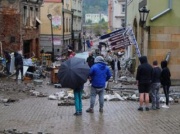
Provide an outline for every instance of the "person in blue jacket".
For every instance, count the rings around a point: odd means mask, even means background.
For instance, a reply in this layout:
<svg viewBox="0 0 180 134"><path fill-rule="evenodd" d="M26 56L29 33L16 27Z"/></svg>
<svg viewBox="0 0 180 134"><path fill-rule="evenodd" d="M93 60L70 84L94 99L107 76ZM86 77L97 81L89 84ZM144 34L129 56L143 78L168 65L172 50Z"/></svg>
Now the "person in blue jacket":
<svg viewBox="0 0 180 134"><path fill-rule="evenodd" d="M87 109L86 112L92 113L95 111L93 110L96 98L97 93L99 97L99 112L103 112L104 100L104 93L106 81L108 81L110 79L111 75L110 69L109 68L105 62L104 58L101 56L97 56L95 59L95 64L91 67L89 76L91 81L91 87L90 104L90 108Z"/></svg>

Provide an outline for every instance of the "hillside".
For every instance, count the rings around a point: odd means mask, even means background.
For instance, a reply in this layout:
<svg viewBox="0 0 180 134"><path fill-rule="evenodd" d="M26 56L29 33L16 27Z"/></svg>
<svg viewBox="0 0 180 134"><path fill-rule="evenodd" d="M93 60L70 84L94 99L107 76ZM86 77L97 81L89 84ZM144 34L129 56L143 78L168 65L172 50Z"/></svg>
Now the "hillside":
<svg viewBox="0 0 180 134"><path fill-rule="evenodd" d="M108 0L84 0L83 3L83 12L84 14L89 13L102 13L107 14L108 8Z"/></svg>

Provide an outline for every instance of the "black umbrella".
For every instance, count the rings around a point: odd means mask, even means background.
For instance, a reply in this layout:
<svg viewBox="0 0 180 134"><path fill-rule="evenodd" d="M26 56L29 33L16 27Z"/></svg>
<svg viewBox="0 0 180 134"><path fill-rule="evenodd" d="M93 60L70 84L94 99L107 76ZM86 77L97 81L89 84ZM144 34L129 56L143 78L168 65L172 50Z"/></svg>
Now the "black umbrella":
<svg viewBox="0 0 180 134"><path fill-rule="evenodd" d="M81 58L73 57L62 63L60 67L58 72L58 76L60 83L62 86L63 87L71 88L74 89L79 87L83 85L87 80L89 73L90 69L88 65L85 61L85 60Z"/></svg>

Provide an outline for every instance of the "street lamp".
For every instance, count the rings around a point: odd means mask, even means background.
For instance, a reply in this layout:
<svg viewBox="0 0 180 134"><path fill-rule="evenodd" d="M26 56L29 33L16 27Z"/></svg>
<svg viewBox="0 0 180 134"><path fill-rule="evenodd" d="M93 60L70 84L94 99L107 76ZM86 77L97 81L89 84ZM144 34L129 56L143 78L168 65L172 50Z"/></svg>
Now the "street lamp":
<svg viewBox="0 0 180 134"><path fill-rule="evenodd" d="M144 36L144 30L143 29L145 28L145 24L147 20L148 15L150 10L147 10L145 6L139 9L140 17L140 22L139 23L142 28L141 29L141 36L142 34L141 41L141 52L142 54L146 54L148 52L146 51L145 51Z"/></svg>
<svg viewBox="0 0 180 134"><path fill-rule="evenodd" d="M142 7L144 8L139 9L140 17L140 25L143 27L146 22L148 15L150 10L147 10L146 7Z"/></svg>
<svg viewBox="0 0 180 134"><path fill-rule="evenodd" d="M54 37L53 39L53 33L52 20L52 16L53 15L49 14L47 16L51 23L51 29L52 43L52 55L51 60L53 64L54 61L54 39L53 41Z"/></svg>

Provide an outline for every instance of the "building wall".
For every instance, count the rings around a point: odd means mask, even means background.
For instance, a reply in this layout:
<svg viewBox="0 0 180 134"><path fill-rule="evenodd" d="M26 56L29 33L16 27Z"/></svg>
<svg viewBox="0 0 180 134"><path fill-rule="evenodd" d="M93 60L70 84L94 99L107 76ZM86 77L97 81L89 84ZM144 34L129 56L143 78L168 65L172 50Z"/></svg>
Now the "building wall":
<svg viewBox="0 0 180 134"><path fill-rule="evenodd" d="M154 60L158 60L159 62L159 63L163 60L164 60L168 52L171 52L170 59L168 65L170 69L172 77L172 79L180 79L180 69L179 71L180 65L180 59L179 55L180 49L180 26L178 27L173 27L175 26L170 27L162 26L155 26L151 27L151 32L149 46L149 50L148 55L149 53L149 59L152 64L153 59Z"/></svg>
<svg viewBox="0 0 180 134"><path fill-rule="evenodd" d="M107 21L108 23L108 19L107 15L103 14L86 14L85 17L85 22L88 22L89 20L93 23L99 23L100 21L100 20L104 19L106 23Z"/></svg>
<svg viewBox="0 0 180 134"><path fill-rule="evenodd" d="M73 33L72 37L73 35L72 42L72 46L74 47L74 51L77 51L82 50L81 36L82 28L82 0L76 1L72 0L72 4L73 16L73 29L72 33L73 31L72 35Z"/></svg>
<svg viewBox="0 0 180 134"><path fill-rule="evenodd" d="M169 68L171 72L171 79L174 80L180 80L180 69L179 71L180 63L179 53L180 51L180 25L179 21L180 21L179 9L180 1L176 0L172 0L172 10L154 20L155 21L150 21L150 19L162 12L168 8L168 0L167 1L161 0L158 1L154 0L150 0L152 1L147 1L147 9L149 9L150 10L148 18L145 26L149 26L150 27L149 31L144 29L142 31L142 28L137 25L137 39L139 46L143 45L144 49L142 49L148 57L149 63L152 64L153 60L157 60L159 63L166 58L166 56L170 51L170 58L168 64ZM128 5L128 10L127 21L134 29L134 24L133 20L137 19L137 24L139 24L139 12L138 10L139 2L134 0ZM144 42L142 43L142 38ZM143 34L143 39L142 37Z"/></svg>
<svg viewBox="0 0 180 134"><path fill-rule="evenodd" d="M172 10L169 12L165 14L157 19L153 21L149 21L149 25L154 26L178 26L180 25L179 21L180 23L180 13L179 15L180 10L179 6L180 2L179 0L172 0ZM168 1L170 0L163 1L165 0L150 0L152 1L147 1L148 3L148 8L150 9L149 18L149 19L157 15L168 8Z"/></svg>
<svg viewBox="0 0 180 134"><path fill-rule="evenodd" d="M33 11L35 15L35 13L35 9L39 9L40 5L39 3L29 2L21 2L20 0L14 1L2 0L4 1L0 1L0 40L2 43L3 50L6 50L10 52L19 51L21 51L24 56L26 53L27 52L28 54L28 56L32 56L34 53L36 58L37 57L39 56L39 52L35 50L37 50L39 44L38 41L34 41L34 40L38 40L39 36L39 30L36 24L36 18L34 15L33 17L29 14L32 13ZM26 47L24 43L27 39L28 40L32 43L30 43L28 51L24 52L25 49L24 48ZM25 16L24 10L24 6L26 6L28 16ZM37 17L39 17L38 14L36 14ZM32 12L30 10L31 7L32 11ZM36 12L37 13L38 13L37 11Z"/></svg>
<svg viewBox="0 0 180 134"><path fill-rule="evenodd" d="M64 0L64 44L63 41L63 15L62 10L63 12L63 6L61 0L45 0L45 1L41 9L41 18L42 22L40 34L41 34L40 41L41 48L44 49L45 52L52 52L52 43L51 26L51 22L46 15L51 14L53 18L52 19L53 34L54 38L53 40L55 56L56 55L62 54L63 49L67 47L70 43L71 37L71 27L72 29L71 23L72 19L71 12L71 4L72 6L71 0Z"/></svg>
<svg viewBox="0 0 180 134"><path fill-rule="evenodd" d="M124 23L125 20L125 10L123 10L123 5L125 5L125 2L120 2L116 0L113 0L113 4L112 7L113 7L112 11L113 17L113 21L111 22L113 22L112 26L114 30L121 28L123 23ZM123 19L124 21L122 21Z"/></svg>

